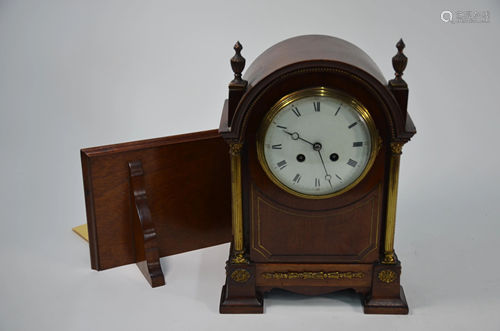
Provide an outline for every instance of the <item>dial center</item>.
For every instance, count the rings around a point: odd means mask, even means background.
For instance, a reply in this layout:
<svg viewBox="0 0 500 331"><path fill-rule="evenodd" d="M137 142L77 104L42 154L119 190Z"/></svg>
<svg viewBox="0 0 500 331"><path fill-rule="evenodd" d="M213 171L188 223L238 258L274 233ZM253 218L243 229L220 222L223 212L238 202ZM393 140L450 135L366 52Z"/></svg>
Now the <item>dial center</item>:
<svg viewBox="0 0 500 331"><path fill-rule="evenodd" d="M322 145L321 144L317 142L318 143L314 143L313 145L313 149L316 151L320 151L322 149Z"/></svg>

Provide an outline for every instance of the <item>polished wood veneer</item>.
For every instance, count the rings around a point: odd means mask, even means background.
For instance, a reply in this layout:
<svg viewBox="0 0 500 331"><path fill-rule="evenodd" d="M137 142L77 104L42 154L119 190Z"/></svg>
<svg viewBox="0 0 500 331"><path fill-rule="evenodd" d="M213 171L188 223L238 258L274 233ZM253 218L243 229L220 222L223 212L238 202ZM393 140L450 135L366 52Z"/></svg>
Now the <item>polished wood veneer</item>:
<svg viewBox="0 0 500 331"><path fill-rule="evenodd" d="M231 204L229 157L227 145L216 130L93 148L81 149L81 155L85 194L91 263L92 269L103 270L136 262L133 216L136 208L130 193L131 180L129 162L140 160L143 170L144 194L147 198L160 257L171 255L228 242L231 237ZM136 232L141 230L140 224Z"/></svg>

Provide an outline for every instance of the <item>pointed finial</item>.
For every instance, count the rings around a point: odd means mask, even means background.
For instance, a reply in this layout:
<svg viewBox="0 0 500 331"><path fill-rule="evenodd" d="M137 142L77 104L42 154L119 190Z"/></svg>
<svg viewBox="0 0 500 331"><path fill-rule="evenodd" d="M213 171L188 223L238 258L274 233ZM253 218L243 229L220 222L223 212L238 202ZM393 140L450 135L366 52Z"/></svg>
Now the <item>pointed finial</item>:
<svg viewBox="0 0 500 331"><path fill-rule="evenodd" d="M401 38L400 40L396 45L398 52L392 59L393 67L395 71L395 78L389 81L389 85L392 87L407 88L407 83L402 79L403 73L406 67L408 59L403 53L403 49L405 48L405 44Z"/></svg>
<svg viewBox="0 0 500 331"><path fill-rule="evenodd" d="M234 50L238 53L236 54L240 54L240 53L243 48L240 42L238 40L237 42L234 46L234 48L233 46Z"/></svg>
<svg viewBox="0 0 500 331"><path fill-rule="evenodd" d="M241 55L241 51L243 48L238 40L234 46L235 54L231 59L231 66L234 73L234 79L230 82L229 87L232 88L243 88L247 85L247 81L242 79L242 72L245 66L245 62L246 62L245 58Z"/></svg>
<svg viewBox="0 0 500 331"><path fill-rule="evenodd" d="M396 45L397 49L398 49L398 53L402 53L404 48L405 48L406 44L405 46L403 39L402 41L402 37Z"/></svg>

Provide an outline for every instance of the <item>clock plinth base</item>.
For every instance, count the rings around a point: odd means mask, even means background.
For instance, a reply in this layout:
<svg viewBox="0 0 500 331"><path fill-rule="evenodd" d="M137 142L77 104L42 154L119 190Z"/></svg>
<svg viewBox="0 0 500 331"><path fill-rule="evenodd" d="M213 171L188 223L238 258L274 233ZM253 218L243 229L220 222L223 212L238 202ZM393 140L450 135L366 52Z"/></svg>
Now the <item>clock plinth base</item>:
<svg viewBox="0 0 500 331"><path fill-rule="evenodd" d="M409 313L409 309L404 292L403 287L399 285L400 292L399 296L394 298L375 298L371 297L364 301L364 314L398 314L405 315Z"/></svg>
<svg viewBox="0 0 500 331"><path fill-rule="evenodd" d="M403 289L400 285L401 266L398 260L396 265L370 264L312 264L272 263L228 264L226 268L226 283L222 289L220 305L220 313L248 314L253 313L263 313L263 293L269 292L274 288L279 288L297 293L309 295L319 295L348 289L352 289L363 296L364 314L408 314L409 310Z"/></svg>
<svg viewBox="0 0 500 331"><path fill-rule="evenodd" d="M263 313L263 300L261 295L256 291L255 282L255 266L251 264L244 264L240 265L234 264L229 264L226 268L226 283L222 289L220 305L220 313L225 314L259 314Z"/></svg>
<svg viewBox="0 0 500 331"><path fill-rule="evenodd" d="M257 294L253 297L243 297L233 298L230 300L228 300L227 295L227 285L224 285L222 289L220 307L220 314L263 314L263 301L261 296Z"/></svg>
<svg viewBox="0 0 500 331"><path fill-rule="evenodd" d="M365 297L364 304L364 314L408 314L409 309L403 289L400 284L401 266L398 260L396 265L375 264L373 271L373 281L371 294Z"/></svg>

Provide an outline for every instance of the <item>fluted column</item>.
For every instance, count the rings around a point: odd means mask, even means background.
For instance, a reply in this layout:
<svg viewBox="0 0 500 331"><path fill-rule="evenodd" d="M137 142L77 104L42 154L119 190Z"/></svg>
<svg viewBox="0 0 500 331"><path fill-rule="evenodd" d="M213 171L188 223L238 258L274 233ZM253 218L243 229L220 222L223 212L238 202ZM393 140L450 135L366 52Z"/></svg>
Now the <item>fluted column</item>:
<svg viewBox="0 0 500 331"><path fill-rule="evenodd" d="M232 223L233 245L233 250L231 258L231 263L236 264L245 264L249 262L244 255L243 232L243 221L242 198L241 175L241 151L244 143L230 143L231 174L232 196Z"/></svg>
<svg viewBox="0 0 500 331"><path fill-rule="evenodd" d="M389 185L388 190L386 228L384 248L384 256L382 260L382 264L396 264L396 258L394 250L394 242L395 228L397 204L398 184L399 177L400 159L402 152L403 142L391 143L391 152Z"/></svg>

